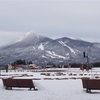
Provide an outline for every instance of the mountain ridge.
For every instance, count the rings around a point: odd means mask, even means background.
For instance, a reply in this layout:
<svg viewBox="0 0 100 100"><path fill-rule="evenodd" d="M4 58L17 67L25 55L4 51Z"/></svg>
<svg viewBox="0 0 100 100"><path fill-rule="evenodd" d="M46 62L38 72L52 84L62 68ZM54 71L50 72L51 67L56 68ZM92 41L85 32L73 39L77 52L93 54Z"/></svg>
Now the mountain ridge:
<svg viewBox="0 0 100 100"><path fill-rule="evenodd" d="M80 63L85 62L86 64L86 59L83 58L83 53L84 51L89 54L89 57L91 61L92 62L96 60L96 61L100 61L100 56L99 51L100 53L100 47L99 43L93 43L85 41L79 40L71 39L67 37L65 37L54 39L49 38L41 35L37 35L37 34L30 32L32 33L28 33L21 38L17 41L11 44L5 46L1 46L0 49L0 64L6 64L11 63L17 59L24 59L28 61L32 61L34 63L41 65L46 63L47 62L52 62L56 64L58 64L62 62L63 64L67 64L69 61L73 63Z"/></svg>

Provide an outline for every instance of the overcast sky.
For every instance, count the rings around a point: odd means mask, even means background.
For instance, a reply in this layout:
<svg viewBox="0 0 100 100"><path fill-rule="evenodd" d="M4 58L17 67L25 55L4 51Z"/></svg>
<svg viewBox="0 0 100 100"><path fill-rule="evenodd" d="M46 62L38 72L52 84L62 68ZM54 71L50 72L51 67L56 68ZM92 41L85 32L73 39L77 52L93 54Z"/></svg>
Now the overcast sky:
<svg viewBox="0 0 100 100"><path fill-rule="evenodd" d="M30 31L33 31L34 33L46 36L53 38L64 37L64 36L69 37L79 38L85 40L95 42L100 42L100 0L0 0L0 45L11 42L12 41Z"/></svg>

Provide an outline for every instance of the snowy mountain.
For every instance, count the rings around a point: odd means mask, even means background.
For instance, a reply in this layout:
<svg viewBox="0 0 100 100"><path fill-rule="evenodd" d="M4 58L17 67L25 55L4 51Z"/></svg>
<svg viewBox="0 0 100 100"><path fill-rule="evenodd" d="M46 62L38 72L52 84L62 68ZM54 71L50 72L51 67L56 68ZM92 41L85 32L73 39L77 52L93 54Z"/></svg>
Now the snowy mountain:
<svg viewBox="0 0 100 100"><path fill-rule="evenodd" d="M66 37L55 39L56 40L47 37L35 34L31 32L29 32L24 36L19 38L18 40L11 44L5 46L1 46L0 49L0 64L6 64L11 63L16 60L18 59L22 59L28 61L33 61L33 63L40 64L45 64L49 62L52 62L58 64L58 63L62 63L67 64L69 62L75 63L86 62L86 60L87 59L83 58L83 52L85 51L87 55L87 52L91 62L98 61L100 61L100 53L99 55L100 49L100 44L98 43L93 43L80 40L72 39Z"/></svg>

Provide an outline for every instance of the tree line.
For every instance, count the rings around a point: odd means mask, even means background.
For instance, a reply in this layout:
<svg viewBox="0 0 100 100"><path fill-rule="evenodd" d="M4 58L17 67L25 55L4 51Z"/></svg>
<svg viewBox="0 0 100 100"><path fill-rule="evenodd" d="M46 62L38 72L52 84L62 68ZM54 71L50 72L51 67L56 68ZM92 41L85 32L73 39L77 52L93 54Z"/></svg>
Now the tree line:
<svg viewBox="0 0 100 100"><path fill-rule="evenodd" d="M22 65L32 64L32 61L28 61L19 59L15 61L11 64L13 65L17 65L24 64Z"/></svg>
<svg viewBox="0 0 100 100"><path fill-rule="evenodd" d="M83 66L85 69L87 66L92 68L93 67L100 67L100 62L90 63L92 64L87 65L87 63L81 64L83 63L75 63L65 64L59 65L61 64L54 64L53 62L51 63L47 63L47 65L52 65L52 67L57 68L55 67L60 68L63 66L65 68L71 67L72 68L79 68ZM21 64L25 65L29 64L33 64L32 61L28 61L19 59L15 61L11 64L14 65L19 65Z"/></svg>

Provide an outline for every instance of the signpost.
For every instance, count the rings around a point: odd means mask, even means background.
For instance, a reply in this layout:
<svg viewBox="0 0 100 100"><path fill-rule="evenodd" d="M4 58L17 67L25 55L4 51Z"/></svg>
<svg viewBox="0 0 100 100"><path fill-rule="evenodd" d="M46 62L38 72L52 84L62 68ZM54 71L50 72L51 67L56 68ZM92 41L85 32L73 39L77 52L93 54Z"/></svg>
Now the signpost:
<svg viewBox="0 0 100 100"><path fill-rule="evenodd" d="M86 52L83 52L83 57L87 59L87 66L86 70L89 70L90 66L89 65L89 59L88 52L86 55Z"/></svg>

